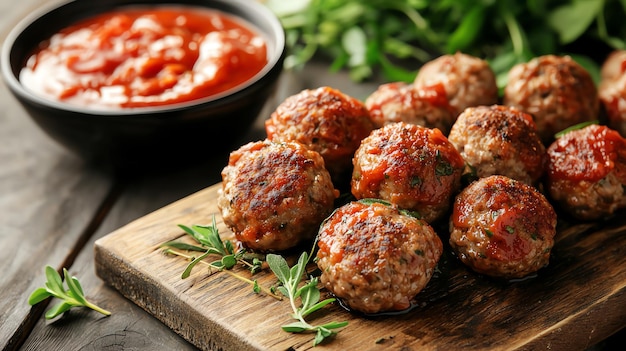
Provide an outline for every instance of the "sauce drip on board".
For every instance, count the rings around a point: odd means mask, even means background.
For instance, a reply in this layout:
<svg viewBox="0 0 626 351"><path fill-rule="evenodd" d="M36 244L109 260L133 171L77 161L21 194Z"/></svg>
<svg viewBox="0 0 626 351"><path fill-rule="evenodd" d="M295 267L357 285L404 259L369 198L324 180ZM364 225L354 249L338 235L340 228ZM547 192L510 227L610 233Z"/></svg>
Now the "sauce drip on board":
<svg viewBox="0 0 626 351"><path fill-rule="evenodd" d="M30 58L19 76L25 86L43 96L73 105L104 109L148 107L186 102L218 94L242 84L261 70L267 62L267 49L265 40L247 23L223 12L196 7L182 6L162 6L158 7L136 7L122 8L83 20L60 31L43 44Z"/></svg>

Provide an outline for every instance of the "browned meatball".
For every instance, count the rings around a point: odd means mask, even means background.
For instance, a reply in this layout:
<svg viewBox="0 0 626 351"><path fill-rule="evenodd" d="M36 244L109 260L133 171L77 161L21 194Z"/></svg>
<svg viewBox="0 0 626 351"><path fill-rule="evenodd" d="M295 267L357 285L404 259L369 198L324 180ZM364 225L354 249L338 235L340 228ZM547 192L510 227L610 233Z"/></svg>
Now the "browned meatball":
<svg viewBox="0 0 626 351"><path fill-rule="evenodd" d="M483 105L490 105L498 103L498 89L494 72L486 61L479 58L463 53L458 52L454 54L443 55L430 61L423 65L415 79L415 85L419 87L430 86L442 84L446 91L448 100L450 104L456 111L456 116L467 107Z"/></svg>
<svg viewBox="0 0 626 351"><path fill-rule="evenodd" d="M502 175L494 175L477 180L470 184L456 197L450 222L450 243L453 250L461 261L476 272L494 277L509 279L526 277L548 264L556 230L557 217L553 208L546 198L534 187Z"/></svg>
<svg viewBox="0 0 626 351"><path fill-rule="evenodd" d="M456 117L456 110L451 107L447 100L445 89L441 84L430 87L419 87L401 82L394 82L381 85L365 100L365 104L376 127L379 128L387 124L398 122L405 122L419 125L430 128L437 128L447 135Z"/></svg>
<svg viewBox="0 0 626 351"><path fill-rule="evenodd" d="M515 66L508 72L508 81L504 91L503 103L533 115L541 140L547 145L554 140L554 135L566 128L579 123L597 119L599 115L599 100L596 86L590 74L580 65L568 56L545 55L537 57L526 63L522 63Z"/></svg>
<svg viewBox="0 0 626 351"><path fill-rule="evenodd" d="M357 199L368 198L377 198L386 200L404 209L418 212L423 220L430 223L442 217L449 208L452 198L459 188L464 162L460 154L440 131L402 122L397 122L375 130L363 140L353 159L354 166L351 184L351 192Z"/></svg>
<svg viewBox="0 0 626 351"><path fill-rule="evenodd" d="M329 173L325 168L323 158L317 153L296 142L285 142L279 143L266 140L246 144L231 153L228 164L222 171L222 183L217 202L225 224L234 232L236 239L248 248L261 251L279 251L288 249L314 237L321 222L332 212L338 192L333 186Z"/></svg>
<svg viewBox="0 0 626 351"><path fill-rule="evenodd" d="M624 137L626 136L626 50L617 50L610 54L603 64L601 74L601 81L598 88L598 96L608 119L608 126L617 131Z"/></svg>
<svg viewBox="0 0 626 351"><path fill-rule="evenodd" d="M351 160L362 139L368 135L374 127L364 103L335 89L328 87L321 87L313 90L304 90L297 94L289 97L277 107L265 124L268 139L275 141L298 141L311 149L320 153L325 160L326 166L334 180L339 180L351 171Z"/></svg>
<svg viewBox="0 0 626 351"><path fill-rule="evenodd" d="M455 145L467 164L471 166L477 177L483 177L496 174L504 175L531 185L536 183L542 176L546 160L546 149L537 133L536 127L530 115L510 107L498 105L470 107L460 114L452 128L448 138L451 143Z"/></svg>
<svg viewBox="0 0 626 351"><path fill-rule="evenodd" d="M589 220L599 219L613 214L616 210L626 207L626 140L615 131L605 126L597 125L591 125L584 128L572 131L563 135L549 146L547 152L549 157L546 178L546 186L552 199L566 211L578 219Z"/></svg>
<svg viewBox="0 0 626 351"><path fill-rule="evenodd" d="M322 273L320 278L323 285L353 310L369 313L403 310L409 308L412 300L429 282L443 250L442 242L431 226L421 220L401 212L395 207L379 203L358 201L349 203L337 209L320 227L318 242L317 264Z"/></svg>

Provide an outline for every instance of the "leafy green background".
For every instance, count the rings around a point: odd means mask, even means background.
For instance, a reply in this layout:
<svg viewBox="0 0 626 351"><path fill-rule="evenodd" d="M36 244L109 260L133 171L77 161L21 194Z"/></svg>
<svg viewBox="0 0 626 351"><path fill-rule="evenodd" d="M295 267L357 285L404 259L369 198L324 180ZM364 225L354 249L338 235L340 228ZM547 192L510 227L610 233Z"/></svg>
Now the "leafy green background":
<svg viewBox="0 0 626 351"><path fill-rule="evenodd" d="M438 1L412 0L266 0L265 4L279 17L286 31L289 53L285 63L287 68L301 67L314 57L321 56L331 61L330 70L348 69L352 80L359 82L380 76L389 81L412 81L422 64L442 54L460 51L486 59L494 70L500 86L506 84L506 74L513 65L543 54L569 55L586 68L598 82L601 63L612 49L624 49L626 0L529 0L525 1L507 0L444 0Z"/></svg>

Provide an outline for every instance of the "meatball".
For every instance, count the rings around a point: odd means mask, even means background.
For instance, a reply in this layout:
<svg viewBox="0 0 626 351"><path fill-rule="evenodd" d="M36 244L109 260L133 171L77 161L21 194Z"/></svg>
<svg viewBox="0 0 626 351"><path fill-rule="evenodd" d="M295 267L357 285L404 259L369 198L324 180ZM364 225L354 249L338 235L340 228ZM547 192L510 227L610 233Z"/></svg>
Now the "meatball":
<svg viewBox="0 0 626 351"><path fill-rule="evenodd" d="M370 198L379 198L390 202L404 209L418 212L423 220L430 223L441 218L449 208L453 197L460 187L460 182L465 163L460 154L439 130L401 122L397 122L375 130L363 140L353 159L353 172L351 184L351 192L357 199Z"/></svg>
<svg viewBox="0 0 626 351"><path fill-rule="evenodd" d="M530 275L548 264L556 230L557 217L555 211L544 195L532 186L501 175L493 175L488 177L481 178L467 186L455 199L450 224L450 245L459 259L474 271L488 276L507 279L521 278Z"/></svg>
<svg viewBox="0 0 626 351"><path fill-rule="evenodd" d="M566 128L576 124L597 119L599 114L599 102L597 89L591 75L580 65L568 56L544 55L533 59L529 62L516 65L508 72L508 81L504 90L503 103L533 115L541 140L547 145L554 140L554 135Z"/></svg>
<svg viewBox="0 0 626 351"><path fill-rule="evenodd" d="M447 92L447 98L451 106L456 110L455 117L467 107L483 105L490 105L498 103L498 88L494 72L486 61L479 58L463 53L458 52L454 54L443 55L428 62L422 66L415 79L414 84L419 87L430 86L438 84L442 84Z"/></svg>
<svg viewBox="0 0 626 351"><path fill-rule="evenodd" d="M435 85L431 87L419 87L402 82L395 82L380 85L364 102L377 129L387 124L398 122L405 122L419 125L430 128L437 128L447 135L456 117L456 110L452 108L448 102L445 90L442 84Z"/></svg>
<svg viewBox="0 0 626 351"><path fill-rule="evenodd" d="M289 97L279 105L265 124L268 139L275 141L297 141L322 155L333 180L339 181L344 177L349 178L351 167L351 160L362 139L366 137L374 128L368 111L363 102L329 87L322 87L312 90L304 90L297 94Z"/></svg>
<svg viewBox="0 0 626 351"><path fill-rule="evenodd" d="M296 246L306 240L314 238L319 225L334 210L334 200L340 195L334 187L321 155L296 142L284 142L280 143L264 140L246 144L231 153L227 165L222 172L222 187L219 192L217 203L225 223L234 233L236 238L243 246L253 250L264 251L282 251Z"/></svg>
<svg viewBox="0 0 626 351"><path fill-rule="evenodd" d="M599 219L613 214L616 210L626 207L626 140L616 131L602 125L590 125L581 129L573 130L556 139L547 149L548 161L546 176L546 187L552 200L568 213L579 219L586 220Z"/></svg>
<svg viewBox="0 0 626 351"><path fill-rule="evenodd" d="M443 250L442 242L431 226L421 220L399 211L397 207L377 202L354 201L337 209L320 227L318 242L317 264L322 273L320 278L322 285L344 302L351 309L367 313L404 310L410 307L411 301L429 282Z"/></svg>
<svg viewBox="0 0 626 351"><path fill-rule="evenodd" d="M504 175L531 185L536 183L543 174L547 157L545 148L538 134L531 116L516 109L500 105L470 107L460 114L452 128L448 138L461 154L466 163L470 165L476 176L481 177L497 174Z"/></svg>
<svg viewBox="0 0 626 351"><path fill-rule="evenodd" d="M617 131L626 138L626 74L623 73L626 71L626 50L616 50L605 61L602 66L601 77L601 81L598 88L598 96L608 120L608 126Z"/></svg>

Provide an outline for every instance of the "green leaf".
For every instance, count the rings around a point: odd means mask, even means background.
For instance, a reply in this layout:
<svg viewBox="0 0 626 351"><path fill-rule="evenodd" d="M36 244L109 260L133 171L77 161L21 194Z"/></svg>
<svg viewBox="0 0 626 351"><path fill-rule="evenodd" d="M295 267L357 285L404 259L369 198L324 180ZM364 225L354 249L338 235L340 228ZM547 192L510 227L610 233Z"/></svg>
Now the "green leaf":
<svg viewBox="0 0 626 351"><path fill-rule="evenodd" d="M451 35L448 40L446 52L450 53L454 53L458 51L462 51L468 47L473 43L483 25L485 13L485 7L479 3L470 10L463 18L459 25Z"/></svg>
<svg viewBox="0 0 626 351"><path fill-rule="evenodd" d="M310 330L310 326L308 324L298 321L299 322L295 322L285 325L284 324L281 328L285 331L295 333L299 333Z"/></svg>
<svg viewBox="0 0 626 351"><path fill-rule="evenodd" d="M182 250L192 251L205 252L206 248L181 242L175 241L170 241L160 245L162 246L160 247L170 247Z"/></svg>
<svg viewBox="0 0 626 351"><path fill-rule="evenodd" d="M306 285L307 288L301 289L300 297L302 302L302 306L301 308L303 311L301 316L305 316L310 313L317 309L310 309L319 302L320 297L320 293L316 286Z"/></svg>
<svg viewBox="0 0 626 351"><path fill-rule="evenodd" d="M223 257L222 256L221 262L226 269L229 269L235 266L237 262L237 261L233 255L227 255Z"/></svg>
<svg viewBox="0 0 626 351"><path fill-rule="evenodd" d="M63 270L66 282L69 288L69 295L70 295L78 302L83 305L87 304L86 303L86 299L84 297L82 289L76 278L70 276L68 271L64 268Z"/></svg>
<svg viewBox="0 0 626 351"><path fill-rule="evenodd" d="M235 249L232 242L230 240L226 240L224 243L224 246L228 254L233 254L235 251ZM244 254L246 250L242 249L240 254Z"/></svg>
<svg viewBox="0 0 626 351"><path fill-rule="evenodd" d="M590 121L587 121L576 124L566 128L558 132L554 135L554 138L557 139L572 131L582 129L590 125L597 124L598 124L598 120L594 120Z"/></svg>
<svg viewBox="0 0 626 351"><path fill-rule="evenodd" d="M201 239L197 237L197 233L192 229L184 225L180 224L177 226L184 230L187 234L191 236L195 239L200 243L202 243Z"/></svg>
<svg viewBox="0 0 626 351"><path fill-rule="evenodd" d="M32 292L28 299L28 302L31 306L43 301L53 295L44 288L38 288Z"/></svg>
<svg viewBox="0 0 626 351"><path fill-rule="evenodd" d="M300 314L303 316L305 316L320 309L329 304L335 301L335 299L333 298L328 298L330 299L326 299L316 304L311 306Z"/></svg>
<svg viewBox="0 0 626 351"><path fill-rule="evenodd" d="M72 308L74 305L68 302L64 301L54 306L49 310L45 313L45 318L48 319L52 319L59 315L60 315L65 312Z"/></svg>
<svg viewBox="0 0 626 351"><path fill-rule="evenodd" d="M194 266L207 256L211 254L211 253L209 250L200 256L192 259L182 274L181 279L185 279L189 277Z"/></svg>
<svg viewBox="0 0 626 351"><path fill-rule="evenodd" d="M348 325L349 323L348 321L345 321L341 322L332 322L324 324L323 327L329 329L335 329L342 328Z"/></svg>
<svg viewBox="0 0 626 351"><path fill-rule="evenodd" d="M334 334L333 333L333 332L322 327L318 327L316 335L314 339L314 346L316 346L323 342L326 338Z"/></svg>
<svg viewBox="0 0 626 351"><path fill-rule="evenodd" d="M281 285L276 288L281 294L289 298L290 294L286 287Z"/></svg>
<svg viewBox="0 0 626 351"><path fill-rule="evenodd" d="M290 270L288 265L286 261L282 256L275 254L266 254L266 261L268 265L273 272L277 277L281 283L286 284L289 282L290 276Z"/></svg>
<svg viewBox="0 0 626 351"><path fill-rule="evenodd" d="M358 67L366 64L366 50L367 52L366 36L362 28L354 26L345 31L342 37L342 45L346 51L349 55L348 65L351 67Z"/></svg>
<svg viewBox="0 0 626 351"><path fill-rule="evenodd" d="M548 24L558 33L561 44L567 44L572 42L579 38L587 29L602 9L605 1L591 0L574 0L553 10L548 17Z"/></svg>
<svg viewBox="0 0 626 351"><path fill-rule="evenodd" d="M45 270L45 274L47 279L47 283L46 284L51 291L63 295L64 291L63 283L60 275L54 268L50 266L46 266Z"/></svg>

